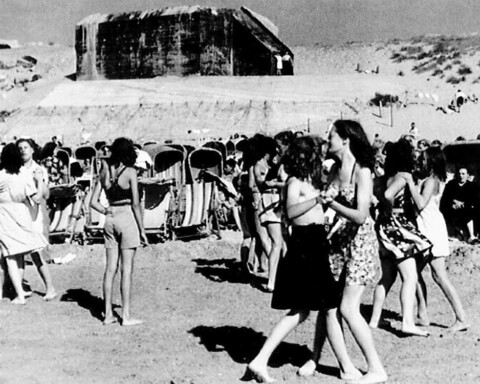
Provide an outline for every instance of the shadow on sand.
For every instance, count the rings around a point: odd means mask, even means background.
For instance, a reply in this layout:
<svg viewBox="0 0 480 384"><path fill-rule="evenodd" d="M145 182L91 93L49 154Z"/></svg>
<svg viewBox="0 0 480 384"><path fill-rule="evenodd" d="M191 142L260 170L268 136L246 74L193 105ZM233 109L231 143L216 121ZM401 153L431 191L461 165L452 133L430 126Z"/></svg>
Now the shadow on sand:
<svg viewBox="0 0 480 384"><path fill-rule="evenodd" d="M225 258L221 259L212 260L208 259L192 259L197 265L195 272L200 274L212 281L221 283L226 282L234 284L249 284L254 288L259 290L265 293L265 286L267 281L266 277L261 277L249 272L243 267L241 262L234 259Z"/></svg>
<svg viewBox="0 0 480 384"><path fill-rule="evenodd" d="M77 289L70 289L65 292L61 297L60 301L65 302L75 302L82 308L88 310L93 317L101 321L102 321L104 317L103 313L104 307L103 299L93 295L89 292L83 289L79 288ZM118 305L113 305L114 310L119 307Z"/></svg>
<svg viewBox="0 0 480 384"><path fill-rule="evenodd" d="M260 350L266 339L263 334L246 327L224 326L217 327L207 326L197 326L188 332L199 339L201 344L210 352L227 352L234 362L241 364L248 364L256 355ZM300 367L311 357L311 352L307 346L290 343L286 342L282 342L272 355L269 363L269 367L278 368L286 364L290 364L296 367ZM320 365L317 371L323 374L334 376L338 376L339 372L338 368Z"/></svg>

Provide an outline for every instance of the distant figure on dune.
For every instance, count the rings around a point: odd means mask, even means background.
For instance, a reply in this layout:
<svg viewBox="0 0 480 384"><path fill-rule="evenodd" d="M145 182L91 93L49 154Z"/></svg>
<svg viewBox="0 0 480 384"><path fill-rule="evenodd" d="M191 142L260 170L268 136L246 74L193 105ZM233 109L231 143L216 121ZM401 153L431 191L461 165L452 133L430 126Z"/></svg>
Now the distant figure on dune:
<svg viewBox="0 0 480 384"><path fill-rule="evenodd" d="M285 75L290 76L294 74L293 71L293 65L292 58L288 52L286 51L285 51L283 56L282 57L282 63L283 69L282 74Z"/></svg>
<svg viewBox="0 0 480 384"><path fill-rule="evenodd" d="M468 98L466 94L459 89L455 94L454 99L454 104L456 108L456 112L459 113L460 113L461 107L467 102Z"/></svg>

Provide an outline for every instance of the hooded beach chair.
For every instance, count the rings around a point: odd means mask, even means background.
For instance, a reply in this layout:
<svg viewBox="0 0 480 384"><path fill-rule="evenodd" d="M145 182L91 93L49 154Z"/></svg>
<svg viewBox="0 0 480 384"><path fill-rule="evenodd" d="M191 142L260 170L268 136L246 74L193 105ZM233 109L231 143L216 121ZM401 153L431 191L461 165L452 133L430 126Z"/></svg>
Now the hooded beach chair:
<svg viewBox="0 0 480 384"><path fill-rule="evenodd" d="M207 173L220 177L222 174L223 161L221 153L215 149L207 148L203 147L195 150L188 155L187 162L187 167L189 170L186 181L181 191L179 208L180 214L180 219L174 229L177 238L208 236L216 229L217 236L220 236L215 210L216 192L216 183L204 175Z"/></svg>
<svg viewBox="0 0 480 384"><path fill-rule="evenodd" d="M140 181L141 194L142 198L141 202L143 215L143 220L146 233L150 235L155 235L161 239L168 239L172 237L171 224L170 218L173 211L173 201L178 195L178 190L184 182L185 157L183 152L165 145L156 145L155 147L149 148L148 152L154 160L154 164L153 168L154 176L147 178L142 178Z"/></svg>
<svg viewBox="0 0 480 384"><path fill-rule="evenodd" d="M50 196L47 202L49 209L50 224L49 225L49 237L51 242L71 242L75 240L81 241L83 234L83 230L82 226L79 222L82 212L82 207L84 203L85 193L83 187L73 182L70 176L70 158L69 153L62 149L56 149L55 156L61 160L66 168L66 176L67 182L63 184L50 187Z"/></svg>

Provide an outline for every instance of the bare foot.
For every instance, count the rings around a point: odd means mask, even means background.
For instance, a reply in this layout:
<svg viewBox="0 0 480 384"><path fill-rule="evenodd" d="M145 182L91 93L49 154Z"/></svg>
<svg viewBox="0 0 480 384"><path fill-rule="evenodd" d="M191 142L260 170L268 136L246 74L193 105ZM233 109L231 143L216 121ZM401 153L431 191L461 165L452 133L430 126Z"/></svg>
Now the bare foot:
<svg viewBox="0 0 480 384"><path fill-rule="evenodd" d="M457 320L450 328L449 326L449 330L453 332L458 332L465 331L471 326L468 322L464 322Z"/></svg>
<svg viewBox="0 0 480 384"><path fill-rule="evenodd" d="M25 305L26 303L25 298L19 297L18 296L12 300L11 303L17 305Z"/></svg>
<svg viewBox="0 0 480 384"><path fill-rule="evenodd" d="M121 325L124 326L134 326L143 324L144 322L143 320L135 319L131 318L129 319L123 319Z"/></svg>
<svg viewBox="0 0 480 384"><path fill-rule="evenodd" d="M350 383L355 384L377 384L384 383L386 382L388 378L386 373L384 372L370 372L357 379L354 380Z"/></svg>
<svg viewBox="0 0 480 384"><path fill-rule="evenodd" d="M345 381L349 381L356 380L362 377L362 374L358 369L354 368L353 370L349 371L345 371L340 370L340 379L344 380Z"/></svg>
<svg viewBox="0 0 480 384"><path fill-rule="evenodd" d="M56 290L55 292L54 290L50 292L47 292L43 298L44 301L50 301L54 300L57 296Z"/></svg>
<svg viewBox="0 0 480 384"><path fill-rule="evenodd" d="M416 324L420 326L428 326L430 325L430 321L428 316L418 316L417 321L416 319Z"/></svg>
<svg viewBox="0 0 480 384"><path fill-rule="evenodd" d="M301 367L299 369L297 372L298 375L304 377L312 376L316 370L317 366L317 365L314 361L310 359Z"/></svg>
<svg viewBox="0 0 480 384"><path fill-rule="evenodd" d="M270 377L266 368L262 369L255 367L254 367L251 362L247 367L247 369L244 376L245 380L254 380L259 383L274 383L276 380Z"/></svg>
<svg viewBox="0 0 480 384"><path fill-rule="evenodd" d="M117 318L113 316L108 316L110 317L105 317L105 318L102 323L104 325L110 325L118 322Z"/></svg>
<svg viewBox="0 0 480 384"><path fill-rule="evenodd" d="M418 336L427 337L429 336L429 332L421 330L421 329L415 326L402 326L402 333L408 336Z"/></svg>

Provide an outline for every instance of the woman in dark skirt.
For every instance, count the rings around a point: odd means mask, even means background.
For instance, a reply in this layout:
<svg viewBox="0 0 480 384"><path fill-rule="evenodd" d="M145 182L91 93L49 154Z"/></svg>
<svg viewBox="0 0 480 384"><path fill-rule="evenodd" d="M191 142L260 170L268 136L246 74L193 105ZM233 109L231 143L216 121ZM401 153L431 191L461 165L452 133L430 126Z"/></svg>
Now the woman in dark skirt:
<svg viewBox="0 0 480 384"><path fill-rule="evenodd" d="M303 136L294 140L282 160L286 171L290 176L287 182L286 201L286 215L292 226L292 232L288 244L287 254L280 260L272 300L272 308L277 309L289 309L287 315L282 318L273 329L259 353L250 363L247 368L246 377L257 381L269 383L275 381L269 375L267 367L270 356L287 335L308 317L311 310L319 310L319 318L327 319L327 334L340 365L341 371L349 373L356 370L347 354L342 335L332 335L331 332L341 332L341 327L329 326L328 312L339 305L341 297L341 285L335 281L329 267L327 236L324 226L324 215L319 190L322 165L321 154L321 140L308 136Z"/></svg>

